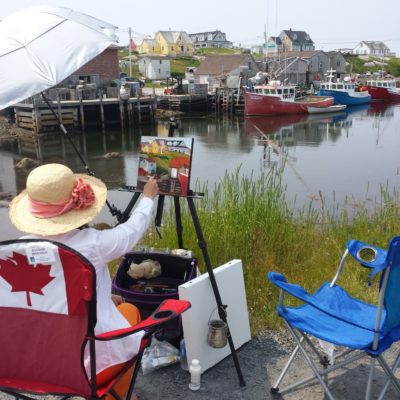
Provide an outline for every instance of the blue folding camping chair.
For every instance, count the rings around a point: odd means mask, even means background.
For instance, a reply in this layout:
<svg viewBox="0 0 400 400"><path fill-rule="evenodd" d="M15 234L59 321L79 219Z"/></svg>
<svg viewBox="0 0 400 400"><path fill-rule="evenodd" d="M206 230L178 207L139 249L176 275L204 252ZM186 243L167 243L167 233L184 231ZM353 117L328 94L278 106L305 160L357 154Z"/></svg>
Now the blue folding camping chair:
<svg viewBox="0 0 400 400"><path fill-rule="evenodd" d="M393 373L400 363L400 354L391 368L382 355L392 344L400 339L400 236L391 238L387 251L359 241L352 240L348 242L335 276L331 282L324 283L313 295L298 285L288 283L283 275L275 272L269 272L268 280L280 288L280 296L277 311L284 321L296 344L296 347L271 390L271 394L282 394L314 380L318 380L329 399L335 399L327 384L327 374L365 356L370 356L370 366L365 395L367 400L371 398L376 360L388 378L378 398L383 399L387 389L391 383L400 396L400 384ZM379 295L377 305L369 304L350 296L337 282L344 267L346 258L350 254L361 266L371 269L369 280L380 273ZM282 389L279 386L300 349L313 372L312 376ZM316 345L310 340L312 337L346 348L336 356L337 363L330 365L328 358L321 353ZM284 306L284 296L285 292L305 302L301 306L295 307ZM324 368L319 369L311 356L307 352L310 348L317 356Z"/></svg>

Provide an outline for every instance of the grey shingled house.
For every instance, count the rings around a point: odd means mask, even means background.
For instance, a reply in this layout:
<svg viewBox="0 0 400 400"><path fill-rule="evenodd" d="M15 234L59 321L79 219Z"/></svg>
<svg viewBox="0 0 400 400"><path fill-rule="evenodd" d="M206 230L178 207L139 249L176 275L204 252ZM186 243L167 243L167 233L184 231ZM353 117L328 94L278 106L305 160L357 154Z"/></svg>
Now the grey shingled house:
<svg viewBox="0 0 400 400"><path fill-rule="evenodd" d="M248 78L254 76L259 70L253 57L249 54L234 54L230 55L215 55L207 56L196 70L194 73L195 83L207 83L209 86L209 91L213 91L217 87L221 87L236 88L240 85L246 83Z"/></svg>

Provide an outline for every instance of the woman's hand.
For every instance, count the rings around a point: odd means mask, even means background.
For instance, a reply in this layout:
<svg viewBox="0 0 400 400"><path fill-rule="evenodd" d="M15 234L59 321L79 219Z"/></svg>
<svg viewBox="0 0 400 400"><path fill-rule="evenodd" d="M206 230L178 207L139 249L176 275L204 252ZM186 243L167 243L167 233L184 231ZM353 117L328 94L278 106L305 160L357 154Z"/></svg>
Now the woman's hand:
<svg viewBox="0 0 400 400"><path fill-rule="evenodd" d="M158 185L156 180L154 177L150 177L150 178L148 181L145 185L143 190L143 194L145 197L149 197L150 199L154 199L157 194L158 196L159 190Z"/></svg>
<svg viewBox="0 0 400 400"><path fill-rule="evenodd" d="M123 299L122 297L118 295L112 294L111 296L113 303L114 301L115 306L117 306L123 303Z"/></svg>

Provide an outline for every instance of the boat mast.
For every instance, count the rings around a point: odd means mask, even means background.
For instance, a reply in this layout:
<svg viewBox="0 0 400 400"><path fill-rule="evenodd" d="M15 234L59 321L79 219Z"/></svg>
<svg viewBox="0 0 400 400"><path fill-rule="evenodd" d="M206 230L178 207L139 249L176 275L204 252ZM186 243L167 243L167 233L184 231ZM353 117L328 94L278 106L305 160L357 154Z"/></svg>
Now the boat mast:
<svg viewBox="0 0 400 400"><path fill-rule="evenodd" d="M327 71L328 75L327 74L328 79L328 83L329 83L328 89L331 89L332 85L332 83L333 73L336 72L332 67L331 69Z"/></svg>

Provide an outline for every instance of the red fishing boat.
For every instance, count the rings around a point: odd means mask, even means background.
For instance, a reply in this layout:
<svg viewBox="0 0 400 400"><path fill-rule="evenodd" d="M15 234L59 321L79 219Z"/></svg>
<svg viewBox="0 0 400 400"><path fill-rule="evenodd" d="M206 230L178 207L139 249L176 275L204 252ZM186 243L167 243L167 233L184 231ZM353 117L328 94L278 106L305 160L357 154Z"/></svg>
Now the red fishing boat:
<svg viewBox="0 0 400 400"><path fill-rule="evenodd" d="M287 114L308 113L308 107L325 107L333 105L334 101L333 97L327 96L315 96L313 95L299 96L294 85L283 85L278 81L273 81L268 84L257 85L252 88L244 88L245 115L270 115Z"/></svg>
<svg viewBox="0 0 400 400"><path fill-rule="evenodd" d="M396 85L396 81L394 80L383 79L377 80L368 80L362 88L363 91L367 91L370 95L372 100L395 101L400 101L400 92Z"/></svg>

